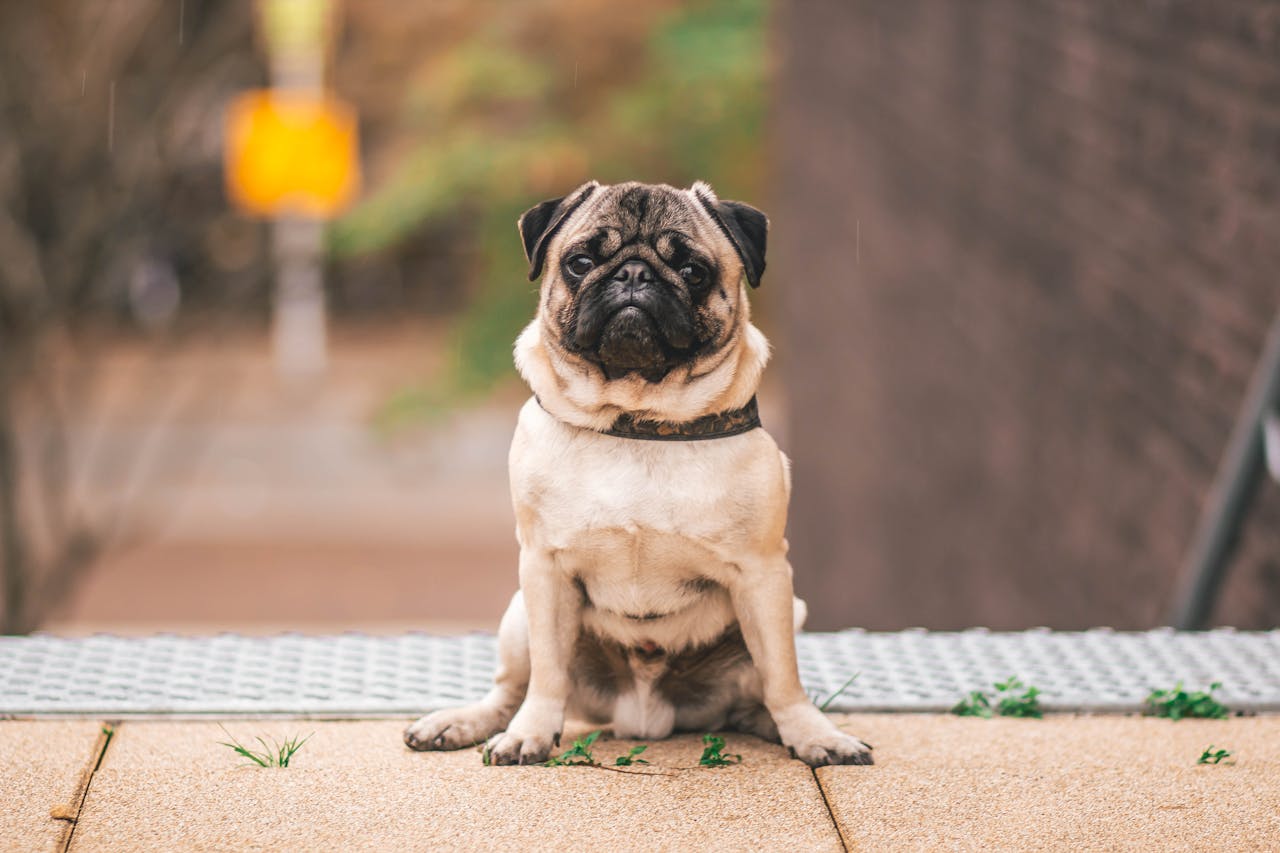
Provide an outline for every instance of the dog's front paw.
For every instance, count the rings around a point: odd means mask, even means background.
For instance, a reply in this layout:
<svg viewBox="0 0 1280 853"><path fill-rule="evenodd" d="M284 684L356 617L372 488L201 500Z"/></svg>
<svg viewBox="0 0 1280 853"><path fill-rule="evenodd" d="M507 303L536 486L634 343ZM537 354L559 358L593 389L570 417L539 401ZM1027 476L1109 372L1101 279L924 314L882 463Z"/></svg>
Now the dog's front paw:
<svg viewBox="0 0 1280 853"><path fill-rule="evenodd" d="M487 741L484 751L486 763L496 765L537 764L547 760L553 748L559 746L564 717L563 706L556 703L527 700L511 721L506 731L496 734Z"/></svg>
<svg viewBox="0 0 1280 853"><path fill-rule="evenodd" d="M835 730L833 734L806 742L792 745L791 748L796 757L812 767L818 767L832 765L870 765L874 763L870 747L857 738L842 732Z"/></svg>
<svg viewBox="0 0 1280 853"><path fill-rule="evenodd" d="M509 730L491 737L484 747L485 762L492 765L525 765L538 764L547 760L553 748L559 745L561 735L557 732L549 735L522 735Z"/></svg>
<svg viewBox="0 0 1280 853"><path fill-rule="evenodd" d="M834 723L811 704L806 703L775 715L782 741L796 757L812 767L835 765L873 765L871 747L855 737L839 730Z"/></svg>
<svg viewBox="0 0 1280 853"><path fill-rule="evenodd" d="M404 733L404 741L409 748L420 751L433 750L453 750L479 744L504 728L509 720L510 713L479 702L465 707L445 709L424 716L409 726Z"/></svg>

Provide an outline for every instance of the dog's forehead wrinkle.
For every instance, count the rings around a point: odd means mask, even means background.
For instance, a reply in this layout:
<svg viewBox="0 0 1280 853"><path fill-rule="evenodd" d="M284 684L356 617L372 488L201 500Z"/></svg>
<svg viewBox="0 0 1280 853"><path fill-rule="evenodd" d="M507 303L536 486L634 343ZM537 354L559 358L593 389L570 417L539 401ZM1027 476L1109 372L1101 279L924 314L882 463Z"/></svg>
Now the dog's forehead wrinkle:
<svg viewBox="0 0 1280 853"><path fill-rule="evenodd" d="M688 192L668 186L627 183L605 188L573 215L552 249L552 254L561 259L579 249L602 259L614 257L631 246L646 243L655 248L665 261L687 253L722 268L724 253L733 251L715 225Z"/></svg>
<svg viewBox="0 0 1280 853"><path fill-rule="evenodd" d="M656 193L645 186L631 186L622 191L616 202L618 208L630 214L638 221L642 221L647 217L651 203L655 200Z"/></svg>
<svg viewBox="0 0 1280 853"><path fill-rule="evenodd" d="M695 235L680 231L666 230L659 235L654 245L658 252L665 258L684 261L694 258L714 266L718 266L713 253L699 241Z"/></svg>
<svg viewBox="0 0 1280 853"><path fill-rule="evenodd" d="M651 260L655 258L667 263L695 258L713 267L720 266L715 253L702 245L695 235L669 228L651 232L643 231L625 235L613 227L584 231L567 239L561 256L567 256L583 250L597 259L606 260L619 256L642 255Z"/></svg>
<svg viewBox="0 0 1280 853"><path fill-rule="evenodd" d="M593 212L600 221L615 225L625 231L653 234L666 229L683 230L691 228L698 219L698 209L683 192L664 185L633 185L616 186L613 192L607 192Z"/></svg>
<svg viewBox="0 0 1280 853"><path fill-rule="evenodd" d="M622 243L622 236L616 228L608 227L600 227L598 223L585 223L585 227L577 232L565 236L563 252L570 252L579 249L585 249L589 255L608 257L616 252Z"/></svg>

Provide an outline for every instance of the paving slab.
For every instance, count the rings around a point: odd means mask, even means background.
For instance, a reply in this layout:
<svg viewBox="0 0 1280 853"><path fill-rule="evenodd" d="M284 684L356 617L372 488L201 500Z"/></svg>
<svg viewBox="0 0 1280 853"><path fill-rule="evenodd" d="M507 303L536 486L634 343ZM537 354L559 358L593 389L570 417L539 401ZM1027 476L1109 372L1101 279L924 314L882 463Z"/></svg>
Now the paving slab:
<svg viewBox="0 0 1280 853"><path fill-rule="evenodd" d="M1238 717L1225 720L1180 720L1111 716L1054 716L1039 720L962 718L944 715L852 715L839 718L841 727L875 745L875 768L823 768L816 772L849 850L1273 850L1280 849L1280 716ZM1197 765L1197 759L1210 744L1233 751L1233 764Z"/></svg>
<svg viewBox="0 0 1280 853"><path fill-rule="evenodd" d="M227 727L242 743L260 734L270 739L315 733L286 769L244 767L240 758L216 742L227 739L216 723L128 722L120 726L93 783L70 848L74 851L369 849L582 850L796 849L840 851L840 841L811 770L777 747L748 736L728 735L728 751L743 754L743 764L719 769L696 766L702 747L698 738L686 736L652 744L643 756L654 763L622 771L594 768L484 767L478 752L414 753L402 746L401 731L408 721L318 722L273 720L226 722ZM595 756L611 761L637 742L600 739L594 748Z"/></svg>
<svg viewBox="0 0 1280 853"><path fill-rule="evenodd" d="M0 724L0 851L39 851L63 849L79 809L86 782L99 756L103 739L102 724L92 721L13 721Z"/></svg>

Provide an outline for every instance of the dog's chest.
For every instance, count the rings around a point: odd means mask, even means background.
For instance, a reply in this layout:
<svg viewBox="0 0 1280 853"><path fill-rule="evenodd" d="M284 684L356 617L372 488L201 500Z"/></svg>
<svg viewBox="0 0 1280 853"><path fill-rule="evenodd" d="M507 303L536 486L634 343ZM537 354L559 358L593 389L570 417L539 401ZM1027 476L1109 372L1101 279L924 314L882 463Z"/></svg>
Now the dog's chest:
<svg viewBox="0 0 1280 853"><path fill-rule="evenodd" d="M664 489L642 472L617 465L610 476L596 477L584 474L561 492L546 493L539 507L538 520L562 567L594 587L593 598L604 608L629 612L668 611L677 603L697 595L699 578L719 577L723 563L718 546L727 535L715 514L715 499L707 494L707 489L695 490L676 484Z"/></svg>
<svg viewBox="0 0 1280 853"><path fill-rule="evenodd" d="M761 429L730 437L699 441L648 441L613 437L560 423L531 401L523 408L509 459L512 495L521 545L565 556L572 553L601 558L624 573L639 564L647 571L666 569L683 572L689 565L736 561L757 548L762 535L784 522L788 487L784 460L771 438Z"/></svg>
<svg viewBox="0 0 1280 853"><path fill-rule="evenodd" d="M704 643L719 635L735 619L726 585L731 567L714 552L692 539L641 528L631 529L604 528L583 531L555 555L560 568L573 577L581 596L583 624L591 631L627 646L647 646L675 650Z"/></svg>
<svg viewBox="0 0 1280 853"><path fill-rule="evenodd" d="M608 567L611 575L697 574L693 566L713 562L724 544L742 536L743 520L737 510L734 489L738 485L732 459L719 448L603 437L599 440L578 440L558 454L528 454L519 466L512 464L513 496L523 533L531 535L564 559L587 559Z"/></svg>
<svg viewBox="0 0 1280 853"><path fill-rule="evenodd" d="M663 488L670 466L623 453L607 454L610 465L593 465L590 453L554 472L547 471L529 481L530 491L522 498L517 494L517 512L522 518L522 535L551 551L560 570L574 579L582 596L583 623L589 630L628 646L652 646L677 649L714 639L734 618L724 583L732 570L720 547L728 535L717 507L719 485L676 481Z"/></svg>
<svg viewBox="0 0 1280 853"><path fill-rule="evenodd" d="M586 627L626 645L654 644L670 650L713 640L735 619L729 593L743 560L751 559L770 529L766 521L784 519L787 488L785 462L771 438L762 430L710 441L666 442L617 438L572 427L554 420L533 401L523 409L512 447L510 473L520 546L543 553L580 586Z"/></svg>

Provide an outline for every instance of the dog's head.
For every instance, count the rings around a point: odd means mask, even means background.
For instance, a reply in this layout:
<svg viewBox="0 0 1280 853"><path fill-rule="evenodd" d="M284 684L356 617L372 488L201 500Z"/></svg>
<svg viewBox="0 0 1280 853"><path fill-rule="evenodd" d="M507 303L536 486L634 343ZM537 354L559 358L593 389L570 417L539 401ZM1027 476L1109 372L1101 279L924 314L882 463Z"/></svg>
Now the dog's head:
<svg viewBox="0 0 1280 853"><path fill-rule="evenodd" d="M636 183L603 186L591 181L566 197L546 201L525 212L518 224L530 266L530 281L542 276L540 314L547 336L562 353L600 368L606 381L636 375L657 383L676 367L714 359L731 341L746 298L746 284L757 287L764 270L768 220L762 212L742 203L718 200L709 186L700 182L688 190Z"/></svg>

